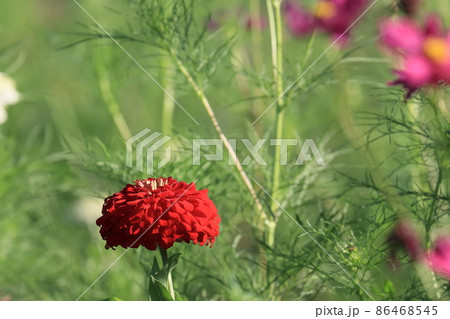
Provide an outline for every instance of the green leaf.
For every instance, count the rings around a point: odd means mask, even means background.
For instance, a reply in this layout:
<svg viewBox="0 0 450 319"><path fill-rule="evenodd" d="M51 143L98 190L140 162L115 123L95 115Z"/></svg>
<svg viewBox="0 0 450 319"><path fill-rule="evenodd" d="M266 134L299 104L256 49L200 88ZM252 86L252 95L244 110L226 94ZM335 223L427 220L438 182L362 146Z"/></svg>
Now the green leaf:
<svg viewBox="0 0 450 319"><path fill-rule="evenodd" d="M175 290L175 300L178 301L187 301L186 297L181 295L177 292Z"/></svg>
<svg viewBox="0 0 450 319"><path fill-rule="evenodd" d="M163 267L162 269L158 270L155 272L152 271L152 275L155 279L156 280L160 282L165 286L167 286L167 282L169 273L174 269L178 262L181 255L181 253L177 253L169 257L166 263ZM156 263L156 267L158 267L158 265L155 257L155 261L153 267L155 267L155 263Z"/></svg>
<svg viewBox="0 0 450 319"><path fill-rule="evenodd" d="M154 275L160 271L160 270L157 258L154 258L154 260L151 271L151 275Z"/></svg>
<svg viewBox="0 0 450 319"><path fill-rule="evenodd" d="M157 280L152 276L150 276L149 289L149 299L152 301L174 301L169 292L167 288L161 282Z"/></svg>
<svg viewBox="0 0 450 319"><path fill-rule="evenodd" d="M172 301L174 300L170 294L168 287L168 279L170 272L174 269L178 262L181 255L181 253L177 253L169 257L162 268L160 268L157 260L155 257L153 264L149 282L149 286L148 291L149 295L149 299L155 301Z"/></svg>
<svg viewBox="0 0 450 319"><path fill-rule="evenodd" d="M102 300L103 301L124 301L116 297L110 297Z"/></svg>
<svg viewBox="0 0 450 319"><path fill-rule="evenodd" d="M395 296L395 288L393 282L389 280L386 280L384 284L384 292L388 294L391 297Z"/></svg>

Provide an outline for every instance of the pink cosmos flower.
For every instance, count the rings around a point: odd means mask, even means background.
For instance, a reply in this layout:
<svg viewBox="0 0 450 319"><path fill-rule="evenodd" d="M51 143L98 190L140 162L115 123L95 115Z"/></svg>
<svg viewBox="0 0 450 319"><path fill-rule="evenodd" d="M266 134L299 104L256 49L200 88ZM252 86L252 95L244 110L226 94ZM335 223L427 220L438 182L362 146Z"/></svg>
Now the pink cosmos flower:
<svg viewBox="0 0 450 319"><path fill-rule="evenodd" d="M380 25L381 39L382 43L388 48L400 56L402 65L400 69L395 69L394 72L398 76L397 80L389 83L393 85L401 84L407 91L407 98L422 87L431 86L435 86L443 83L450 84L450 32L444 30L440 19L437 15L432 15L427 18L424 26L420 26L413 20L409 18L391 19L382 21Z"/></svg>
<svg viewBox="0 0 450 319"><path fill-rule="evenodd" d="M381 35L381 39L384 44L391 49L399 51L401 53L419 53L421 50L422 44L424 40L424 35L421 29L413 20L406 18L401 18L403 19L391 20L393 19L382 21L380 25Z"/></svg>
<svg viewBox="0 0 450 319"><path fill-rule="evenodd" d="M294 1L289 0L284 3L284 15L287 26L289 30L293 35L298 37L310 34L315 28L315 20L313 15L307 10Z"/></svg>
<svg viewBox="0 0 450 319"><path fill-rule="evenodd" d="M440 237L435 241L435 246L428 254L427 258L429 266L434 272L450 280L450 237Z"/></svg>
<svg viewBox="0 0 450 319"><path fill-rule="evenodd" d="M314 12L318 26L326 32L336 39L340 38L340 43L345 43L349 36L348 30L352 24L356 22L356 21L367 5L368 1L366 0L320 0Z"/></svg>
<svg viewBox="0 0 450 319"><path fill-rule="evenodd" d="M284 7L286 23L290 31L296 36L300 36L311 33L316 28L317 28L328 34L334 39L339 39L339 43L343 44L347 42L349 36L348 32L350 27L356 22L359 16L367 5L368 0L319 0L315 7L309 11L303 8L292 0L286 1L285 8Z"/></svg>
<svg viewBox="0 0 450 319"><path fill-rule="evenodd" d="M415 261L419 259L424 255L421 243L415 230L409 223L403 221L398 223L394 230L389 239L391 246L391 252L393 256L395 252L400 247L404 248L412 260Z"/></svg>

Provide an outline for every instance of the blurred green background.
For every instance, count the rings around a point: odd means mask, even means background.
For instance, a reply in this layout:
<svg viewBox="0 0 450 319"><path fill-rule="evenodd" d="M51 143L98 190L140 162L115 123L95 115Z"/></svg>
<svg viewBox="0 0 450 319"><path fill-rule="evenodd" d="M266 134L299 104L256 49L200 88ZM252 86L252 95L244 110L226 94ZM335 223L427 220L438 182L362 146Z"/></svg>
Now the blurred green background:
<svg viewBox="0 0 450 319"><path fill-rule="evenodd" d="M165 97L161 89L116 46L108 39L75 43L86 38L85 33L92 22L72 0L2 0L0 6L0 71L14 78L23 100L8 109L9 119L0 129L0 297L15 300L75 300L124 250L106 251L94 221L101 214L102 198L121 189L125 180L131 181L145 175L124 167L125 149L99 84L106 79L133 135L145 128L162 131L162 106ZM338 220L361 225L354 233L347 228L338 231L347 235L336 239L344 247L356 240L363 247L360 258L368 258L371 244L385 241L387 228L372 238L365 240L366 225L371 223L357 208L337 200L338 189L346 182L335 178L337 169L356 178L363 177L369 164L364 163L364 150L354 150L351 139L356 119L350 115L360 111L383 112L389 95L385 83L392 78L389 62L376 47L377 24L381 16L392 14L391 1L380 1L353 31L354 46L360 47L349 55L355 59L340 64L322 76L318 84L294 99L287 111L286 138L313 138L327 154L337 154L332 165L328 165L308 192L308 205L297 207L294 198L287 206L296 214L303 214L314 222L324 205L332 211L336 200L346 213ZM256 282L259 270L258 239L252 236L249 224L253 211L251 202L232 168L220 163L191 168L189 162L175 162L162 169L160 176L171 175L178 179L188 181L200 176L197 188L208 188L222 216L221 235L212 249L183 244L172 248L184 254L174 276L176 288L191 300L265 300L264 290ZM262 93L251 88L248 79L235 76L235 72L255 61L254 71L262 77L271 77L269 31L245 30L246 14L259 6L265 15L264 1L207 1L197 7L197 20L206 23L210 14L222 22L220 36L236 36L231 56L221 65L209 84L207 92L220 123L229 138L240 138L272 135L274 110L260 120L253 131L250 124L273 102L270 97L258 98ZM340 292L340 284L333 282L324 293L315 284L288 281L300 274L303 265L300 261L310 245L291 243L301 232L291 220L283 217L277 229L280 255L276 255L281 289L276 299L355 299L355 290ZM99 300L114 296L127 300L145 300L146 279L134 251L130 251L82 297L87 300ZM183 85L181 76L175 76L176 98L201 125L197 126L184 112L175 106L173 134L184 138L216 136L209 119L195 96ZM108 31L126 25L128 7L125 1L79 1ZM123 42L124 47L160 82L164 83L164 69L160 67L166 61L157 50ZM293 81L299 75L295 66L307 40L294 38L285 29L287 77ZM341 52L333 47L311 70L311 77L341 56ZM450 8L447 0L427 1L426 8L439 10L448 25ZM374 151L380 159L391 155L394 148L385 138L374 144ZM319 34L310 59L311 63L331 44L326 36ZM410 296L408 291L417 285L414 279L404 290L399 282L404 278L386 274L401 296ZM392 292L374 277L371 281L384 299ZM295 174L287 168L281 177L288 188ZM386 271L382 260L377 260L378 274ZM117 167L102 169L101 162L115 163ZM298 260L283 258L293 251ZM265 175L261 172L257 177L264 181Z"/></svg>

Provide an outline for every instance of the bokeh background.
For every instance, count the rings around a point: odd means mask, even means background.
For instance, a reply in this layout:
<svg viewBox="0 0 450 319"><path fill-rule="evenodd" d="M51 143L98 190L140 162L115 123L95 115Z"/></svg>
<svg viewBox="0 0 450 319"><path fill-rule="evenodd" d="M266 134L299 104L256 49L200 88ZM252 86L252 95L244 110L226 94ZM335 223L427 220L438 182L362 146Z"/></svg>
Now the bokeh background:
<svg viewBox="0 0 450 319"><path fill-rule="evenodd" d="M170 131L180 144L178 159L158 172L161 176L170 176L187 181L200 177L197 188L207 188L222 217L221 235L212 249L190 245L178 245L172 249L184 253L174 275L175 288L190 300L266 300L268 291L259 282L261 263L258 237L253 235L251 223L254 206L233 169L224 163L209 163L193 168L187 155L192 137L215 137L215 132L201 105L177 73L169 80L175 87L175 97L201 125L197 125L176 106L172 129L162 126L162 106L166 98L162 90L117 47L108 39L86 40L93 23L72 0L2 0L0 6L0 70L13 78L22 96L21 102L8 108L9 120L0 127L0 299L25 300L75 300L124 250L106 250L94 221L101 215L102 198L121 189L125 183L146 175L125 167L125 146L108 108L115 103L119 106L132 134L147 128L157 131ZM386 213L383 227L374 230L372 217L376 216L378 207L361 207L365 193L353 192L347 177L363 179L373 163L365 162L365 149L354 146L355 131L367 132L361 111L383 114L388 106L399 105L402 93L386 86L386 82L392 79L391 64L377 44L377 24L382 16L393 15L392 1L381 0L352 31L352 41L344 59L342 51L334 47L312 68L309 79L313 84L292 101L287 111L285 137L315 139L329 165L323 168L312 166L283 169L282 179L290 198L285 204L289 211L314 225L323 243L347 266L364 264L371 276L363 278L380 299L422 298L413 266L406 262L401 273L391 273L382 255L393 217ZM208 23L209 16L219 23L219 37L235 36L232 50L209 81L207 92L220 123L229 138L269 136L273 133L273 111L266 114L253 128L251 124L273 101L242 75L248 65L255 64L253 76L265 80L271 76L269 30L245 27L249 13L265 15L264 1L210 1L197 5L196 20L200 23ZM339 279L339 272L325 256L316 259L320 254L292 220L285 216L278 225L276 251L271 253L277 300L328 299L337 300L358 299L358 292L347 279ZM153 256L151 252L130 250L83 296L83 300L100 300L113 296L126 300L146 300L147 280L138 261L141 255ZM126 26L129 8L126 1L79 1L108 31ZM166 83L166 58L156 49L124 41L122 45L161 83ZM307 40L295 38L284 29L287 78L293 81L299 74L296 64L302 57ZM370 145L379 162L390 161L403 155L387 136ZM450 5L446 0L426 1L425 9L439 11L448 26ZM327 36L319 34L308 62L312 62L331 44ZM358 255L350 258L345 248L351 245L359 247ZM304 276L316 267L322 269L323 275ZM264 181L269 173L262 170L254 176ZM267 147L263 152L270 160L271 150ZM334 65L329 71L321 73L328 65ZM315 265L308 264L308 260L317 260Z"/></svg>

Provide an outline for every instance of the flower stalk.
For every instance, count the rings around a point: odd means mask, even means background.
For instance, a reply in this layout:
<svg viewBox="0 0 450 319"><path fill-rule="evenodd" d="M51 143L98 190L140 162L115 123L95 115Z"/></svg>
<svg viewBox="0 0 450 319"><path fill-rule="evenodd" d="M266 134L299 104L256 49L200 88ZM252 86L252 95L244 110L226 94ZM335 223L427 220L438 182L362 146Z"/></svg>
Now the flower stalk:
<svg viewBox="0 0 450 319"><path fill-rule="evenodd" d="M281 9L281 0L267 0L266 2L269 19L269 25L271 38L272 60L273 73L277 97L276 108L275 129L276 139L280 139L283 138L284 117L285 109L285 101L283 95L283 41L282 32ZM266 221L267 235L267 244L271 247L273 246L275 233L276 221L279 215L279 208L277 202L279 203L281 198L280 193L280 182L281 168L280 164L281 152L281 146L276 144L275 149L272 180L272 196L274 200L271 205L271 210L274 216L273 221Z"/></svg>
<svg viewBox="0 0 450 319"><path fill-rule="evenodd" d="M162 63L165 70L163 86L168 94L164 94L162 116L162 133L165 135L171 135L173 126L173 119L175 104L174 100L168 95L173 96L175 95L175 91L174 74L175 68L173 67L171 59L164 57Z"/></svg>
<svg viewBox="0 0 450 319"><path fill-rule="evenodd" d="M272 63L273 74L277 98L276 105L275 132L277 140L283 138L284 114L283 79L283 46L281 12L281 0L268 0L266 1L271 41ZM279 209L278 204L281 200L280 189L280 182L281 168L280 164L281 152L281 145L276 145L275 148L272 176L272 186L271 191L273 199L271 202L271 218L265 220L265 225L266 243L268 247L273 247L275 240L275 234L277 222L279 215ZM274 291L274 287L270 282L270 275L269 268L267 268L266 279L269 283L269 296L272 298Z"/></svg>
<svg viewBox="0 0 450 319"><path fill-rule="evenodd" d="M171 296L174 301L175 299L175 294L173 286L173 282L171 272L169 269L167 280L167 287ZM168 263L168 255L167 250L160 247L159 248L159 249L161 256L163 267L167 265Z"/></svg>
<svg viewBox="0 0 450 319"><path fill-rule="evenodd" d="M96 56L94 65L95 64L99 78L99 84L101 93L104 100L116 126L121 136L124 140L128 140L132 135L130 130L117 102L115 98L111 88L111 84L104 63L100 57Z"/></svg>
<svg viewBox="0 0 450 319"><path fill-rule="evenodd" d="M195 93L200 100L210 118L213 125L221 140L224 144L232 159L240 176L250 193L255 203L257 209L258 215L258 220L267 219L268 217L259 199L253 186L243 168L240 162L234 149L226 137L221 128L218 122L210 103L203 90L191 75L180 59L177 56L176 52L172 49L170 52L172 56L175 61L177 66L180 71L184 76L193 89Z"/></svg>

